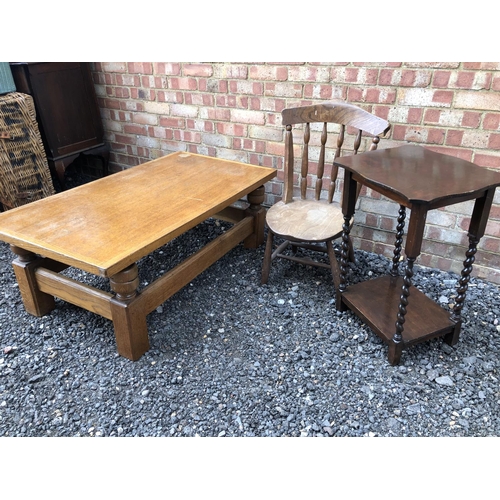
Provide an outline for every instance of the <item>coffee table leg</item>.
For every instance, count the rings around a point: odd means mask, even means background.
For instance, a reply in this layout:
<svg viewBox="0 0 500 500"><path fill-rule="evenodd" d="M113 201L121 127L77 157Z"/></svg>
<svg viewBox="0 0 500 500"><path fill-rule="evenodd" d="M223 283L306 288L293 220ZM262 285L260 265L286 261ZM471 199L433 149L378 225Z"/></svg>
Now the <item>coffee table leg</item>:
<svg viewBox="0 0 500 500"><path fill-rule="evenodd" d="M265 209L260 205L264 202L265 196L265 189L263 185L259 187L247 195L247 199L250 206L245 213L254 217L254 231L249 237L244 240L244 248L258 248L264 241Z"/></svg>
<svg viewBox="0 0 500 500"><path fill-rule="evenodd" d="M55 302L54 297L39 290L35 275L36 268L40 265L43 259L35 254L22 248L11 245L11 250L18 256L12 263L24 305L27 312L35 316L43 316L55 308Z"/></svg>
<svg viewBox="0 0 500 500"><path fill-rule="evenodd" d="M111 289L115 292L116 296L110 300L111 311L114 327L118 353L127 358L133 360L138 360L143 354L149 350L149 342L147 328L146 313L142 308L138 296L137 288L139 283L137 265L133 264L110 278Z"/></svg>

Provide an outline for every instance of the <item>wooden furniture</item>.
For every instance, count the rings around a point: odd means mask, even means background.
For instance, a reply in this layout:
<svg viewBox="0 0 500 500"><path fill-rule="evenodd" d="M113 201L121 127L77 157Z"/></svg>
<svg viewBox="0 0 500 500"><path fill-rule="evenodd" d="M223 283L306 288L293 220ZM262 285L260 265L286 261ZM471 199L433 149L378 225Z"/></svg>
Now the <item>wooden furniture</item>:
<svg viewBox="0 0 500 500"><path fill-rule="evenodd" d="M346 128L355 130L354 143L348 145L356 155L361 147L363 134L371 136L371 150L376 149L381 135L385 135L391 127L388 122L360 108L342 101L334 101L326 103L282 110L282 121L286 128L285 136L284 191L283 199L271 207L266 214L268 235L262 271L262 284L267 283L269 277L271 262L276 258L284 258L305 264L329 268L332 273L335 289L339 284L339 268L333 247L332 241L340 237L342 230L343 218L340 204L333 201L339 167L332 165L329 177L325 175L326 151L327 145L335 148L335 157L340 156L345 145ZM294 190L294 148L292 126L297 124L303 125L303 145L301 167L296 188ZM297 247L307 248L314 251L326 252L329 264L314 259L300 257L297 252ZM328 127L329 123L339 125L336 142L328 141ZM322 123L321 131L317 133L317 141L311 140L311 123ZM281 237L284 241L273 251L274 235ZM321 198L323 188L326 183L328 188L326 200ZM283 253L289 246L293 250L291 255ZM317 161L311 160L316 152ZM310 184L312 192L308 194Z"/></svg>
<svg viewBox="0 0 500 500"><path fill-rule="evenodd" d="M113 321L118 353L135 361L149 349L146 316L195 277L242 241L249 247L255 248L263 242L265 212L261 205L264 198L264 183L276 175L275 169L256 166L189 153L178 152L15 209L0 215L0 239L9 243L16 256L13 265L26 310L33 315L42 316L54 308L54 296L89 310ZM142 290L138 292L138 270L136 261L213 215L234 222L230 229ZM109 278L112 293L108 293L78 282L58 273L69 266ZM239 210L231 205L247 194L248 208Z"/></svg>
<svg viewBox="0 0 500 500"><path fill-rule="evenodd" d="M63 188L65 170L80 154L93 155L100 158L103 166L103 176L108 174L109 151L105 143L102 123L89 64L80 62L59 62L55 63L39 62L11 63L11 69L18 92L29 94L34 98L39 126L45 148L49 166Z"/></svg>
<svg viewBox="0 0 500 500"><path fill-rule="evenodd" d="M433 152L420 146L406 145L401 147L369 152L361 155L336 159L335 164L345 169L343 200L344 219L340 263L340 285L336 300L337 310L350 309L368 324L379 337L389 345L388 358L392 366L399 363L403 348L443 335L445 343L453 346L458 342L461 325L461 315L478 243L484 232L496 187L500 185L500 173L480 167L462 159ZM414 261L420 253L428 211L462 202L475 199L474 207L468 231L469 245L457 289L457 297L451 314L411 285ZM400 205L393 260L390 275L347 286L348 241L351 219L354 214L357 188L360 182L394 201ZM411 210L405 245L406 264L403 276L398 275L407 207Z"/></svg>
<svg viewBox="0 0 500 500"><path fill-rule="evenodd" d="M55 193L46 157L35 116L35 109L32 97L28 95L16 92L0 95L0 202L3 209L10 209L51 195Z"/></svg>

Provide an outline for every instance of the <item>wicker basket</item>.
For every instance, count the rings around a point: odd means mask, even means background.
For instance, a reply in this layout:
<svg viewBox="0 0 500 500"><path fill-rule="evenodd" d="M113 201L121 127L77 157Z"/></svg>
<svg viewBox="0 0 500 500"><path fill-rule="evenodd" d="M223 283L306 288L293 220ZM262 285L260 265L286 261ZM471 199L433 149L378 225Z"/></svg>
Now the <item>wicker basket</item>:
<svg viewBox="0 0 500 500"><path fill-rule="evenodd" d="M14 92L4 95L0 95L0 201L4 209L13 208L55 194L46 156L37 124L33 98L26 94Z"/></svg>

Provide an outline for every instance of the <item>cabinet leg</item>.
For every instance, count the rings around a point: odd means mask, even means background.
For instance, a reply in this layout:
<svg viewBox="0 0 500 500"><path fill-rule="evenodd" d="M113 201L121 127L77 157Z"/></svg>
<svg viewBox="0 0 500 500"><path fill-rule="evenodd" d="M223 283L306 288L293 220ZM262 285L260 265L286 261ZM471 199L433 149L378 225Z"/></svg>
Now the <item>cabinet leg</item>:
<svg viewBox="0 0 500 500"><path fill-rule="evenodd" d="M65 158L57 160L49 160L48 162L51 169L55 174L60 184L62 190L66 190L65 179L65 174L67 167L78 157L78 153Z"/></svg>
<svg viewBox="0 0 500 500"><path fill-rule="evenodd" d="M138 297L137 288L139 283L137 266L134 264L110 278L110 284L112 289L117 295L110 301L112 317L113 321L118 354L134 361L139 359L143 354L149 350L149 342L147 328L146 314L142 308Z"/></svg>

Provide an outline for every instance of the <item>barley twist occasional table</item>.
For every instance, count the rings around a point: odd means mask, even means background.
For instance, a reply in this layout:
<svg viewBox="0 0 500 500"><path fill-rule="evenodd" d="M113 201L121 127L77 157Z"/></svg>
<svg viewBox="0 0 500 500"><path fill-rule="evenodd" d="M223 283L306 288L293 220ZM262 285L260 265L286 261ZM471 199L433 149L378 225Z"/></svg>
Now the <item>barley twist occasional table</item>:
<svg viewBox="0 0 500 500"><path fill-rule="evenodd" d="M446 343L454 346L458 341L462 322L461 314L479 240L484 234L496 187L500 185L500 173L452 156L437 153L419 146L407 145L401 147L384 149L353 156L340 158L334 163L345 169L343 200L344 223L341 250L341 271L340 284L336 299L337 310L351 309L389 346L388 359L392 365L399 364L403 348L437 337L443 336ZM469 200L475 200L468 232L469 243L463 269L457 287L457 296L451 314L411 285L414 262L420 253L428 211ZM359 182L394 201L400 205L393 261L389 275L347 286L348 246L351 219L355 211L356 190ZM399 264L401 255L406 208L411 210L405 246L406 262L404 276L399 276Z"/></svg>

